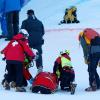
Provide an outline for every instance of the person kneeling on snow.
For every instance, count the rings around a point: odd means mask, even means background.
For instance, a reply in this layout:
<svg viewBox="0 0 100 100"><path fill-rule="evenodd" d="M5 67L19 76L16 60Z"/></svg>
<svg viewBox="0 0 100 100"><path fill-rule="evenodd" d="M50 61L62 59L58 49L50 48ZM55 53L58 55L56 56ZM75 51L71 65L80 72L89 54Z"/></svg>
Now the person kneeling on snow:
<svg viewBox="0 0 100 100"><path fill-rule="evenodd" d="M29 59L34 59L35 55L34 54L30 48L28 44L28 39L27 41L28 33L25 29L21 29L19 33L13 37L13 38L8 44L1 52L3 54L4 54L5 57L8 70L8 72L7 76L5 80L6 80L5 83L5 89L8 90L10 89L10 86L9 85L12 80L12 77L13 75L17 77L14 78L16 79L15 84L16 82L16 91L20 92L24 92L26 91L25 88L22 87L23 77L23 63L25 59L26 55L27 55L31 58ZM16 73L13 73L14 70Z"/></svg>
<svg viewBox="0 0 100 100"><path fill-rule="evenodd" d="M61 52L60 55L56 60L54 64L53 70L53 74L54 73L58 76L60 83L61 90L64 90L71 91L71 84L72 86L74 79L75 81L75 73L71 63L71 59L69 55L69 50L65 50L65 52Z"/></svg>
<svg viewBox="0 0 100 100"><path fill-rule="evenodd" d="M80 32L79 36L79 40L83 50L84 56L84 60L85 62L88 66L89 79L89 83L90 87L86 88L85 91L97 91L95 90L100 89L100 79L96 69L97 69L97 67L100 62L99 63L100 59L100 37L99 33L94 30L90 28L87 28L82 31L84 32Z"/></svg>

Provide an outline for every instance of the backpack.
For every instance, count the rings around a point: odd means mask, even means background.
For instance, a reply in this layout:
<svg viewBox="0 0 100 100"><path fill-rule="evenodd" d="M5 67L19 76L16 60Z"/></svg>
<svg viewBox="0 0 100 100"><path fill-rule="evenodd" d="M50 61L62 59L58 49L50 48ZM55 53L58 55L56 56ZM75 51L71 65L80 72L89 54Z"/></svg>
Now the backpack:
<svg viewBox="0 0 100 100"><path fill-rule="evenodd" d="M91 45L95 45L93 46L99 45L100 47L100 37L98 36L95 37L95 38L91 40Z"/></svg>

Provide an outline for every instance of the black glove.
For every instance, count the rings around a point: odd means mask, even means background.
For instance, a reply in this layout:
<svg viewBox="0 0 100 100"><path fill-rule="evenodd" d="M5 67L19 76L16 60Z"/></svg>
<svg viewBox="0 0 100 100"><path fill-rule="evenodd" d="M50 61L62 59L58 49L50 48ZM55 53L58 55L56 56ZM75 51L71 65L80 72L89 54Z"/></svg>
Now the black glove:
<svg viewBox="0 0 100 100"><path fill-rule="evenodd" d="M3 61L7 60L6 59L6 57L2 58Z"/></svg>

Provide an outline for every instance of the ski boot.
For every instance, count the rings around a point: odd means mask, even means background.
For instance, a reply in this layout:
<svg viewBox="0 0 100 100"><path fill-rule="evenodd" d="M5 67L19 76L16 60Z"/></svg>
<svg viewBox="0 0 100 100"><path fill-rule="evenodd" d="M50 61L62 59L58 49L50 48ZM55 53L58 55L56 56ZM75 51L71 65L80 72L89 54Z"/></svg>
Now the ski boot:
<svg viewBox="0 0 100 100"><path fill-rule="evenodd" d="M93 85L85 89L85 91L89 92L92 91L96 91L97 89L97 85L95 79L92 84Z"/></svg>
<svg viewBox="0 0 100 100"><path fill-rule="evenodd" d="M16 92L26 92L26 89L23 87L16 87Z"/></svg>
<svg viewBox="0 0 100 100"><path fill-rule="evenodd" d="M88 92L94 91L98 90L97 89L96 81L93 81L92 86L89 87L84 90Z"/></svg>
<svg viewBox="0 0 100 100"><path fill-rule="evenodd" d="M5 80L4 85L5 90L10 90L10 86L8 82Z"/></svg>
<svg viewBox="0 0 100 100"><path fill-rule="evenodd" d="M12 87L10 88L15 88L16 86L16 84L13 80L10 85Z"/></svg>
<svg viewBox="0 0 100 100"><path fill-rule="evenodd" d="M90 92L95 91L98 89L95 87L89 87L85 89L86 92Z"/></svg>
<svg viewBox="0 0 100 100"><path fill-rule="evenodd" d="M71 88L69 87L65 87L61 86L61 90L69 92L71 91Z"/></svg>
<svg viewBox="0 0 100 100"><path fill-rule="evenodd" d="M71 89L71 91L70 91L72 95L76 92L75 91L77 84L71 83L70 87Z"/></svg>
<svg viewBox="0 0 100 100"><path fill-rule="evenodd" d="M4 88L5 79L3 79L1 83Z"/></svg>

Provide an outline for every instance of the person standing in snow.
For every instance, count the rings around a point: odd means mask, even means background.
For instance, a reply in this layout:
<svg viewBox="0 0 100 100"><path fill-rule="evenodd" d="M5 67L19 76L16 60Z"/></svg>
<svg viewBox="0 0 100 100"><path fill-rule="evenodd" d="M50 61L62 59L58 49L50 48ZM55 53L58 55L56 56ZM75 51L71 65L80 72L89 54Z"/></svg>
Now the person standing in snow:
<svg viewBox="0 0 100 100"><path fill-rule="evenodd" d="M2 7L1 5L2 9L1 7L2 11L2 13L5 13L6 15L7 29L8 34L7 35L7 39L4 40L11 40L13 36L17 34L19 31L19 13L21 9L24 5L24 3L27 4L24 2L28 1L27 2L30 0L2 0L2 5L1 3Z"/></svg>
<svg viewBox="0 0 100 100"><path fill-rule="evenodd" d="M5 76L5 89L8 90L10 89L10 86L9 85L12 80L13 75L16 76L15 79L16 87L16 91L20 92L24 92L26 91L25 88L22 87L23 77L23 63L25 59L26 55L27 55L31 58L29 59L33 59L35 56L33 52L29 46L28 43L28 39L27 41L28 34L26 30L24 29L23 29L16 35L15 35L5 48L0 52L3 54L4 54L6 61L8 73L6 78Z"/></svg>
<svg viewBox="0 0 100 100"><path fill-rule="evenodd" d="M100 89L100 80L99 76L97 72L97 68L100 58L100 37L99 33L98 33L94 30L90 28L86 28L83 32L80 32L79 36L79 40L81 45L83 49L85 63L88 64L89 81L89 83L90 87L86 88L85 91L97 91L95 90Z"/></svg>
<svg viewBox="0 0 100 100"><path fill-rule="evenodd" d="M6 15L7 29L8 33L6 41L7 40L11 40L13 36L17 34L19 31L19 12L21 9L21 0L5 0L3 1L3 5L2 8L3 6L3 11Z"/></svg>
<svg viewBox="0 0 100 100"><path fill-rule="evenodd" d="M22 22L21 28L24 29L26 29L27 30L29 34L29 39L28 37L30 47L37 50L38 52L39 57L38 58L36 61L36 65L38 70L38 73L42 71L43 69L42 54L42 46L44 43L43 34L44 36L44 27L41 21L38 20L35 15L33 10L31 9L27 11L27 14L28 18Z"/></svg>

